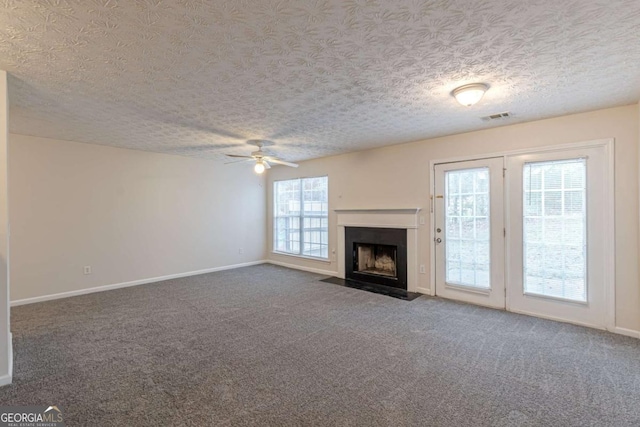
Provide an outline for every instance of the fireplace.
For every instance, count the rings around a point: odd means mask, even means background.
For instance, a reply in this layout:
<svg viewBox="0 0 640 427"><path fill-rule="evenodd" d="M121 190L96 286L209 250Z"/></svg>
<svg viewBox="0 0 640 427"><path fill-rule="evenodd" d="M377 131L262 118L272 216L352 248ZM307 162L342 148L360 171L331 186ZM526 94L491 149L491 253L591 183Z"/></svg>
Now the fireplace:
<svg viewBox="0 0 640 427"><path fill-rule="evenodd" d="M355 280L360 282L376 284L407 290L407 229L354 227L345 227L345 275L347 279Z"/></svg>

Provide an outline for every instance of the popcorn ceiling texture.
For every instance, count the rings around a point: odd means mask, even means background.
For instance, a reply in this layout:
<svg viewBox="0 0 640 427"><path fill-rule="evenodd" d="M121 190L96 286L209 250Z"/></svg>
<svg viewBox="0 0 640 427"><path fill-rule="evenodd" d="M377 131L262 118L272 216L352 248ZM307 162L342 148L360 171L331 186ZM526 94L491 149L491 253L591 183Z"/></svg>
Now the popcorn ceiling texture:
<svg viewBox="0 0 640 427"><path fill-rule="evenodd" d="M10 132L221 160L224 153L247 154L246 139L273 139L276 143L269 151L294 161L496 126L479 117L510 110L515 118L500 123L513 123L637 102L640 97L640 3L636 0L591 1L511 0L454 1L382 0L249 1L161 0L118 1L114 0L4 0L0 16L0 68L10 71ZM470 108L461 108L449 94L459 84L487 81L492 87L480 104Z"/></svg>

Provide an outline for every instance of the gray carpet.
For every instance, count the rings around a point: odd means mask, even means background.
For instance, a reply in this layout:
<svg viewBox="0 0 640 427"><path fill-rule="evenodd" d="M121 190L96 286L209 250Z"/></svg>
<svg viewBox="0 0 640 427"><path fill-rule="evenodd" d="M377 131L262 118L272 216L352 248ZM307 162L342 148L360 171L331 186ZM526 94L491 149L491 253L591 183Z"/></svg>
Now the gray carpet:
<svg viewBox="0 0 640 427"><path fill-rule="evenodd" d="M379 425L476 426L640 426L640 341L605 332L427 297L410 302L317 281L321 276L268 265L264 265L13 308L12 317L15 351L15 384L0 389L0 405L59 405L69 426L246 425L306 425L375 426Z"/></svg>

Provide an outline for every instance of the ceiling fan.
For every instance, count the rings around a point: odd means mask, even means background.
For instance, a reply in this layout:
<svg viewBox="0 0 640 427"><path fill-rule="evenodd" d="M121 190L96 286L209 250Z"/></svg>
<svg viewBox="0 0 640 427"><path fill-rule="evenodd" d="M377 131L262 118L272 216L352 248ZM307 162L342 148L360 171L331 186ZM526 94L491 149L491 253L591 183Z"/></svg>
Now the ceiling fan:
<svg viewBox="0 0 640 427"><path fill-rule="evenodd" d="M255 161L254 171L259 174L263 173L266 169L270 169L272 164L278 164L293 167L298 167L298 164L285 161L262 151L262 147L272 145L274 144L270 141L258 140L251 140L246 143L259 147L257 151L253 151L250 156L237 155L233 154L226 154L227 157L244 159L241 161ZM237 163L235 162L226 162L229 163Z"/></svg>

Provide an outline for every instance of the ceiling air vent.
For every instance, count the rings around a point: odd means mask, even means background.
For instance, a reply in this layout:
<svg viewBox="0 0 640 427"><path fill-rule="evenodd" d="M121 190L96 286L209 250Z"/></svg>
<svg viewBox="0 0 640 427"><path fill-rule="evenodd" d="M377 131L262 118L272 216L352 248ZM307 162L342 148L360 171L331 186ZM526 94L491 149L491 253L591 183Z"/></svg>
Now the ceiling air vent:
<svg viewBox="0 0 640 427"><path fill-rule="evenodd" d="M490 116L481 117L482 121L486 121L505 120L510 118L512 116L511 113L507 112L502 112L504 113L500 113L489 115Z"/></svg>

